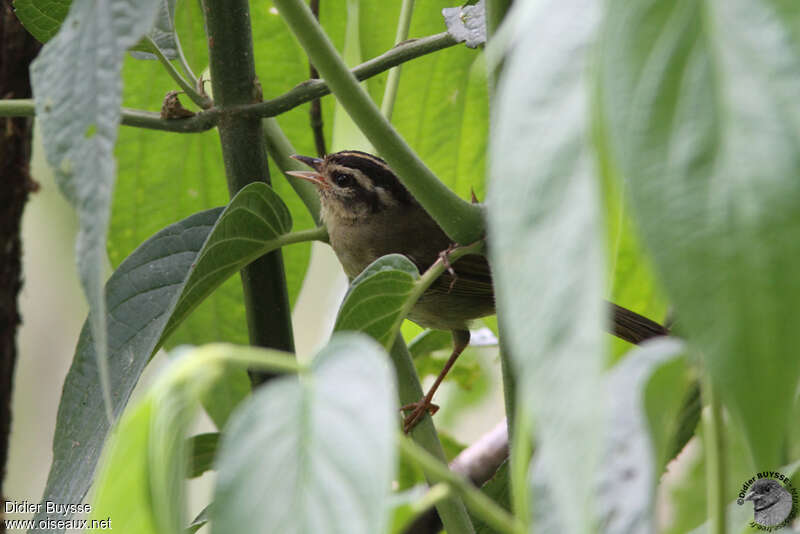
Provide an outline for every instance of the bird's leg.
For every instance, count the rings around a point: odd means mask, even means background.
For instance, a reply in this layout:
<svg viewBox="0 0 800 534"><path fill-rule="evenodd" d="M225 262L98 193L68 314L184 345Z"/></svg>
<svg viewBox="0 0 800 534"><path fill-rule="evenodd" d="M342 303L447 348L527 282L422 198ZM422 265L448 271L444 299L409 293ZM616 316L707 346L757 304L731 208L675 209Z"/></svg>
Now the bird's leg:
<svg viewBox="0 0 800 534"><path fill-rule="evenodd" d="M470 340L470 331L465 329L463 330L452 330L454 345L453 351L432 386L420 401L403 406L400 410L412 412L404 419L403 431L408 434L419 422L427 411L432 415L438 410L438 406L431 402L436 391L447 374L452 367L459 356L468 345Z"/></svg>
<svg viewBox="0 0 800 534"><path fill-rule="evenodd" d="M439 252L439 257L447 272L451 275L452 279L449 285L448 292L452 291L457 279L457 275L452 266L449 260L449 254L459 247L452 242L444 251ZM467 342L468 345L468 339Z"/></svg>

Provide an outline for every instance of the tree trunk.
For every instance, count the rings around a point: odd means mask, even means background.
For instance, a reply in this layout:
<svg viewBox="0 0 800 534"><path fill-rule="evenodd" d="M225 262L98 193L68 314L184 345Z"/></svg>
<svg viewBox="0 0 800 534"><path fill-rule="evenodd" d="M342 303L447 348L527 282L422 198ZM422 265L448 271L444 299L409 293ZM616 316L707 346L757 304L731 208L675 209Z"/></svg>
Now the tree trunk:
<svg viewBox="0 0 800 534"><path fill-rule="evenodd" d="M38 187L28 174L31 149L32 120L28 118L1 118L0 123L0 502L0 519L3 513L5 498L3 483L5 478L11 423L11 397L16 355L16 333L20 320L17 298L22 285L21 260L22 255L20 229L22 215L29 193ZM0 7L0 99L31 98L31 92L28 68L41 46L21 25L15 15L10 0L2 0ZM4 521L0 521L0 533L5 531Z"/></svg>

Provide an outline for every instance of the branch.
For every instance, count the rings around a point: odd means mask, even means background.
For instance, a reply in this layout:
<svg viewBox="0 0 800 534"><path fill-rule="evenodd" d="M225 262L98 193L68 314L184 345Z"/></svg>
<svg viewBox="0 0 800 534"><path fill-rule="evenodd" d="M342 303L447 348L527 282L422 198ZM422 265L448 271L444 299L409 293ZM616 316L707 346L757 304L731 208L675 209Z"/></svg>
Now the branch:
<svg viewBox="0 0 800 534"><path fill-rule="evenodd" d="M416 58L457 44L454 38L446 32L422 38L409 40L394 47L383 54L354 67L351 72L358 81L363 81L396 66ZM271 100L245 107L240 111L259 117L266 117L275 116L314 99L330 94L331 90L326 82L320 79L305 81L286 93Z"/></svg>
<svg viewBox="0 0 800 534"><path fill-rule="evenodd" d="M213 108L198 113L190 118L165 120L161 118L160 113L124 108L122 114L122 125L180 133L199 133L215 127L223 117L244 115L249 118L273 117L312 100L330 94L330 90L324 80L307 80L281 96L260 103L229 107L224 110ZM353 74L360 82L405 62L457 44L454 38L445 32L431 36L407 41L379 56L363 63L352 70ZM0 100L0 116L35 116L33 100L27 99Z"/></svg>
<svg viewBox="0 0 800 534"><path fill-rule="evenodd" d="M418 445L401 434L398 438L398 447L400 454L408 460L420 466L425 471L432 474L435 480L446 483L458 494L463 498L471 511L499 532L514 534L524 534L526 530L523 524L474 486L464 477L451 471L447 467Z"/></svg>
<svg viewBox="0 0 800 534"><path fill-rule="evenodd" d="M400 75L400 66L390 69L387 79L386 86L381 104L381 113L390 121L391 121L399 83ZM414 0L403 0L401 11L396 34L395 46L407 40L409 31L414 4Z"/></svg>
<svg viewBox="0 0 800 534"><path fill-rule="evenodd" d="M314 137L317 155L318 157L323 158L327 153L324 136L321 103L320 98L315 98L311 103L309 112L310 124ZM311 0L309 5L315 19L319 20L319 0ZM309 79L318 79L319 75L313 64L309 60Z"/></svg>
<svg viewBox="0 0 800 534"><path fill-rule="evenodd" d="M397 378L398 395L401 405L418 401L424 394L420 381L407 347L401 335L398 334L390 352L390 356L394 365ZM466 534L475 533L463 501L457 495L453 495L448 498L437 503L435 510L450 532L456 532ZM445 454L430 416L426 414L410 433L410 437L422 448L438 462L446 462ZM435 476L423 467L423 471L428 482L432 485L436 482Z"/></svg>

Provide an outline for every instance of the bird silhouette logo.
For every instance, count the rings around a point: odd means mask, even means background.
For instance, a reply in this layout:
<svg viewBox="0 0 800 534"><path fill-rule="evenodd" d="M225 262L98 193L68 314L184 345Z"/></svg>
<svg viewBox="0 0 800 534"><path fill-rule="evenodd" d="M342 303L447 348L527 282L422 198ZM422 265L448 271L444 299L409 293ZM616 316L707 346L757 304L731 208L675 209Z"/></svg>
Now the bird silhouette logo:
<svg viewBox="0 0 800 534"><path fill-rule="evenodd" d="M751 526L763 530L773 530L787 525L795 515L797 501L795 488L791 486L789 478L777 473L777 477L767 476L763 473L759 473L757 477L753 477L744 484L737 503L741 505L746 501L752 502L754 509L754 520ZM786 486L780 483L779 479L786 481Z"/></svg>

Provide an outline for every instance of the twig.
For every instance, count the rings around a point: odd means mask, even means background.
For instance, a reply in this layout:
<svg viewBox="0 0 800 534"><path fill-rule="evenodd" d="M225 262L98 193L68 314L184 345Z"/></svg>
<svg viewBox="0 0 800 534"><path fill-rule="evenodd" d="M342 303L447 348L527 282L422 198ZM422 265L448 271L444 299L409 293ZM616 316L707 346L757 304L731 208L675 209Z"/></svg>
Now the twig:
<svg viewBox="0 0 800 534"><path fill-rule="evenodd" d="M381 106L381 113L390 121L391 121L399 83L401 66L397 66L390 70L388 75L387 82ZM403 0L397 31L395 42L395 47L406 40L409 32L411 17L414 5L414 0Z"/></svg>
<svg viewBox="0 0 800 534"><path fill-rule="evenodd" d="M172 78L180 87L183 91L196 105L202 109L208 109L212 104L210 100L207 96L200 95L192 85L184 79L172 63L163 53L156 42L149 36L149 35L145 35L145 40L149 43L153 50L153 52Z"/></svg>
<svg viewBox="0 0 800 534"><path fill-rule="evenodd" d="M397 441L400 455L423 468L427 473L431 473L437 481L446 483L458 494L462 497L470 510L488 524L498 531L511 534L524 534L526 530L521 522L493 501L474 486L464 477L450 470L421 447L403 435L399 435Z"/></svg>
<svg viewBox="0 0 800 534"><path fill-rule="evenodd" d="M224 112L217 107L197 113L194 117L184 119L162 120L159 113L123 107L122 120L123 125L180 133L199 133L215 127L223 116L245 115L250 118L263 118L276 116L314 99L331 93L324 80L307 80L279 97L259 103L226 108ZM358 80L362 81L403 63L422 56L458 44L446 31L435 35L406 42L373 59L367 61L351 70ZM34 100L29 99L0 100L0 116L35 116Z"/></svg>
<svg viewBox="0 0 800 534"><path fill-rule="evenodd" d="M323 158L327 153L325 142L323 127L323 122L321 110L321 103L320 98L315 98L311 103L309 112L310 118L310 125L313 133L317 155ZM319 0L311 0L309 6L315 19L319 20ZM309 69L310 79L319 79L319 73L309 59Z"/></svg>

